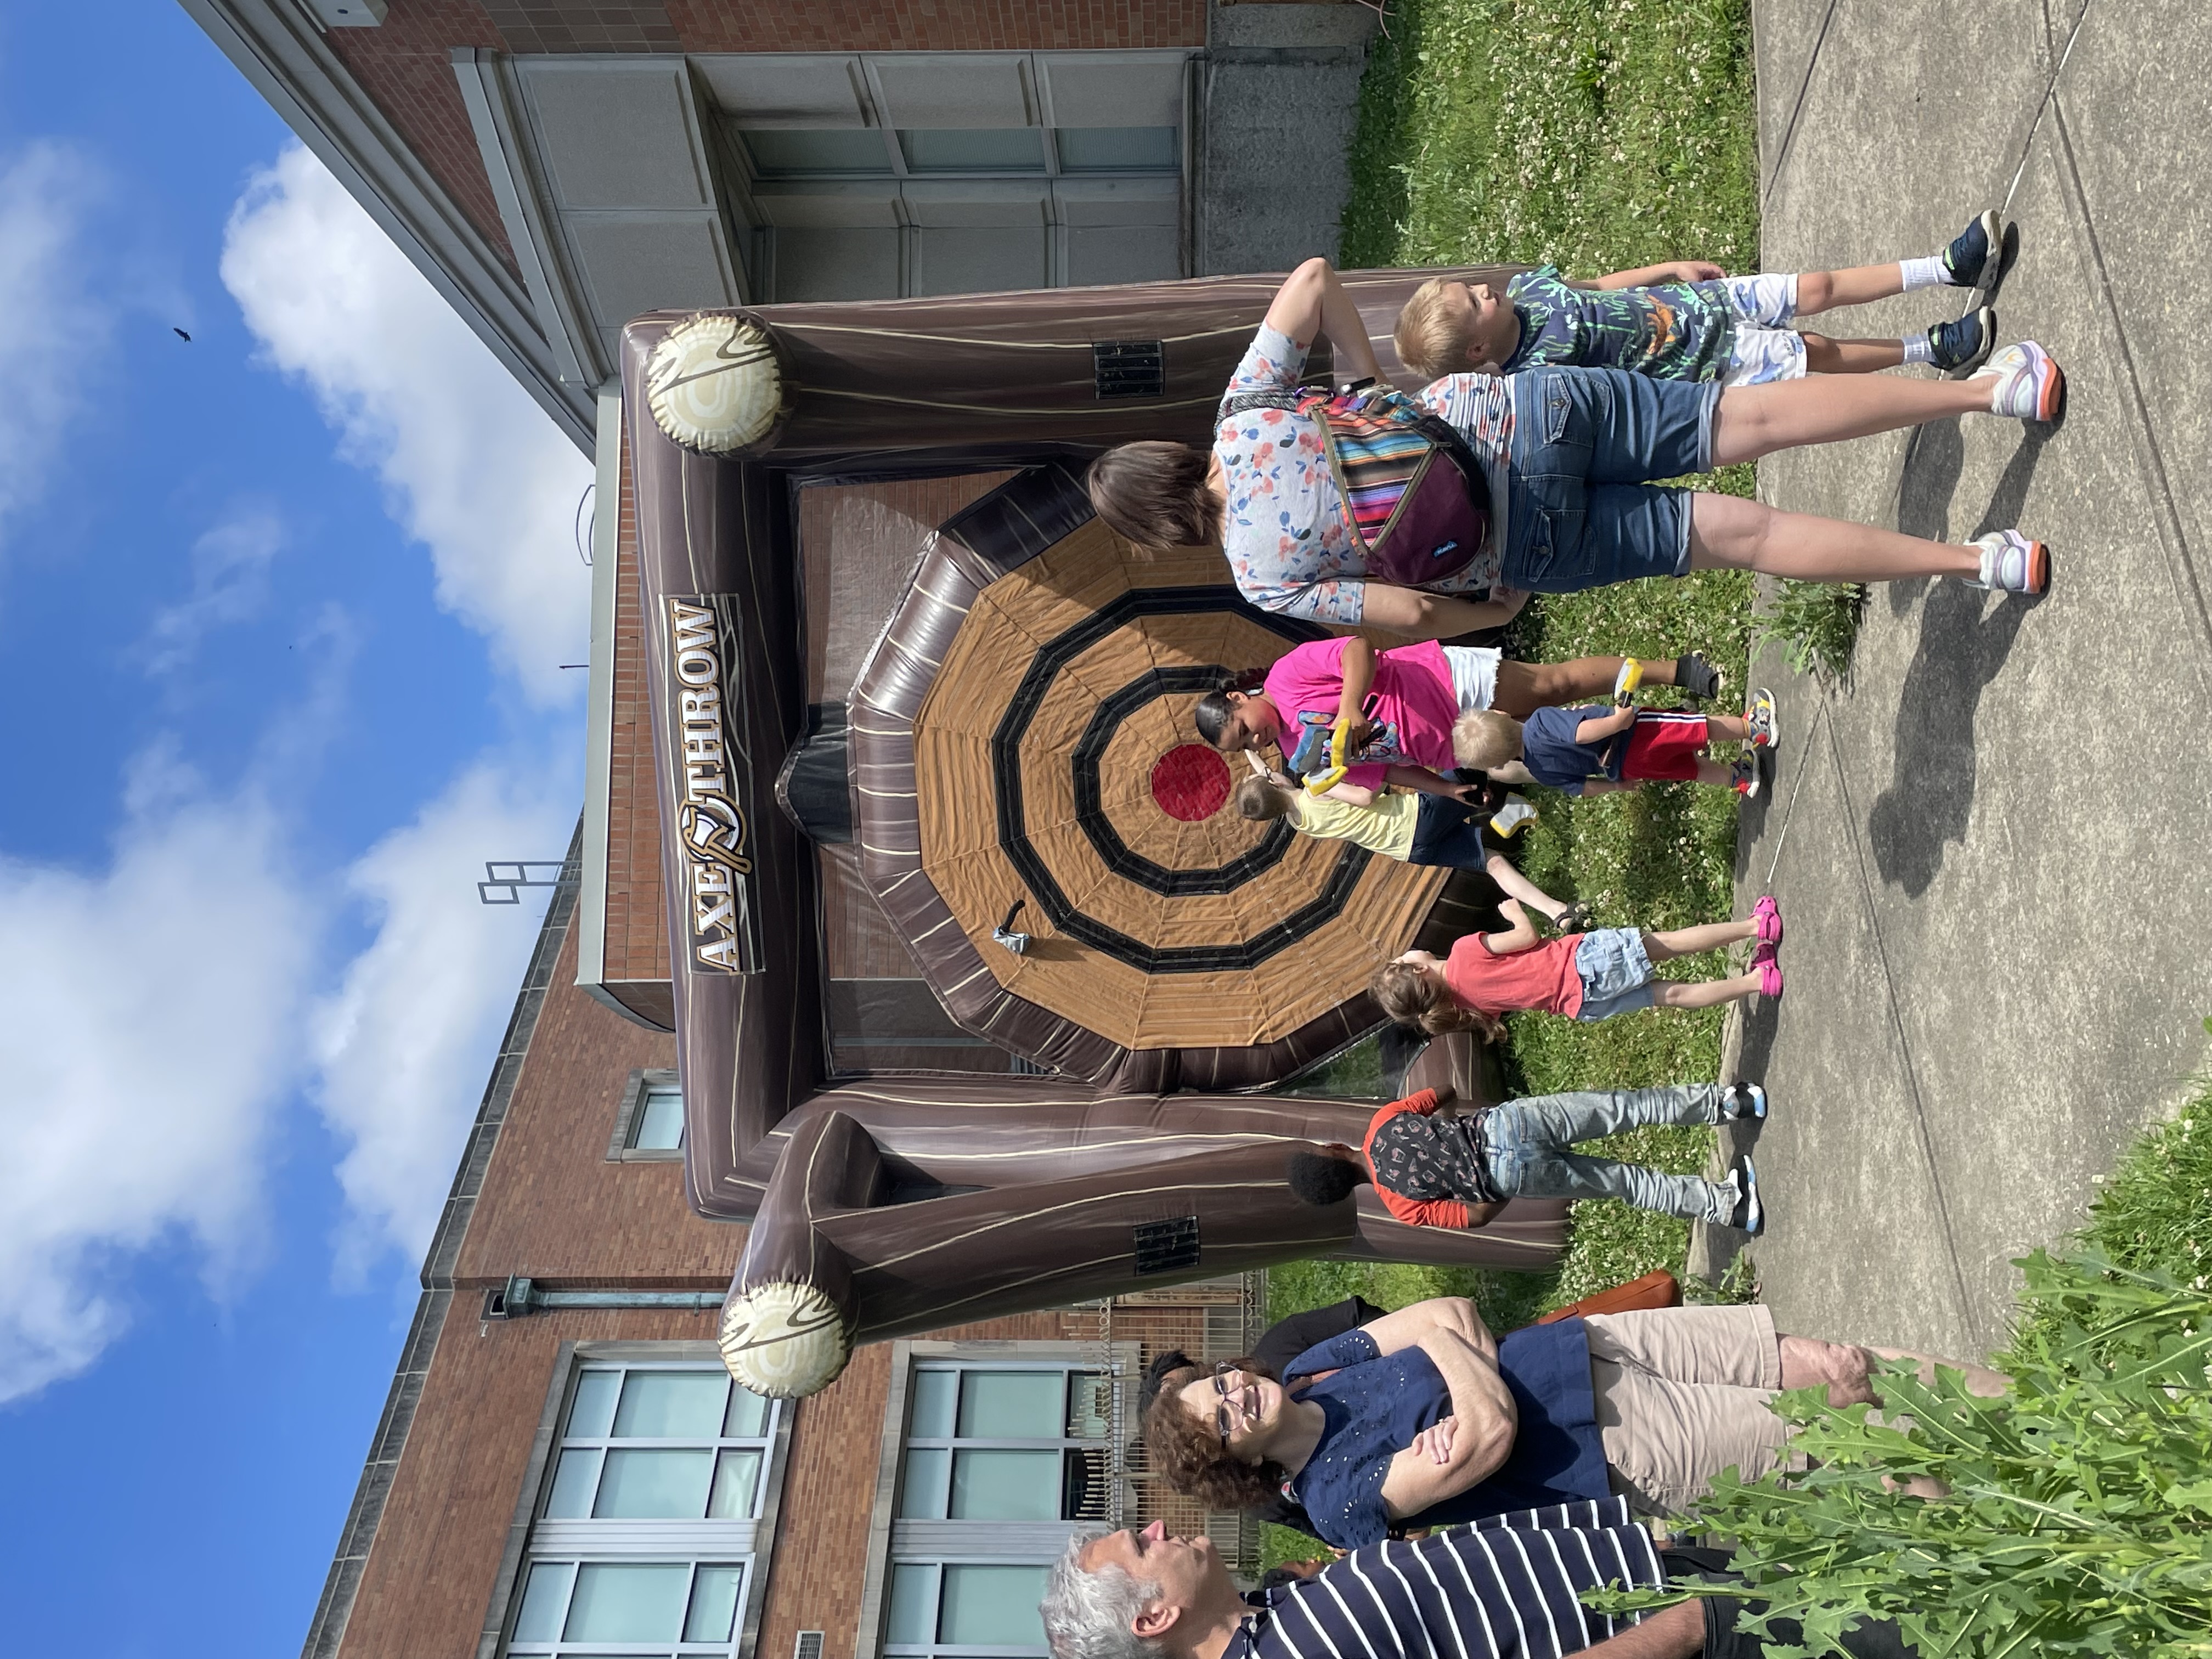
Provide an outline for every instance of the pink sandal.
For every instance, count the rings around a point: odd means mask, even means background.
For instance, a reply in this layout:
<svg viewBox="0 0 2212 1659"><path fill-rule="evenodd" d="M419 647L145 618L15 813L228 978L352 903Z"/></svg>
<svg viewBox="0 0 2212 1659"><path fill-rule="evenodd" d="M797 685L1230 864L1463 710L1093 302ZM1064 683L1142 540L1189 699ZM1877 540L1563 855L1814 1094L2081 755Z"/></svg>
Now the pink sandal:
<svg viewBox="0 0 2212 1659"><path fill-rule="evenodd" d="M1784 938L1784 925L1778 902L1771 896L1762 896L1754 904L1753 915L1757 929L1756 937L1760 945L1778 947Z"/></svg>
<svg viewBox="0 0 2212 1659"><path fill-rule="evenodd" d="M1751 968L1759 975L1759 994L1768 999L1779 999L1784 994L1784 976L1772 945L1762 943L1754 953Z"/></svg>

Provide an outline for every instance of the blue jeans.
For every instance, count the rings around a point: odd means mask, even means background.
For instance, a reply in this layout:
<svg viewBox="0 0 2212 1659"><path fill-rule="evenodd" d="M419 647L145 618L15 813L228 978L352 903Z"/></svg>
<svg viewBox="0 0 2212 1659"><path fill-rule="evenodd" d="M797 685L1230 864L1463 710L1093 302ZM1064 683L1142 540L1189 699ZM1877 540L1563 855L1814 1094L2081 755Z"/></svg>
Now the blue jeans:
<svg viewBox="0 0 2212 1659"><path fill-rule="evenodd" d="M1649 482L1707 471L1711 466L1713 419L1721 389L1717 382L1667 380L1613 369L1553 368L1513 375L1514 426L1509 458L1507 531L1501 578L1506 585L1537 592L1567 592L1644 577L1682 575L1688 568L1692 493L1686 489L1657 487Z"/></svg>
<svg viewBox="0 0 2212 1659"><path fill-rule="evenodd" d="M1718 1085L1693 1085L1631 1091L1581 1091L1509 1101L1486 1109L1481 1120L1486 1171L1496 1191L1507 1197L1618 1198L1635 1206L1689 1219L1725 1224L1734 1209L1733 1189L1698 1177L1664 1174L1639 1164L1571 1152L1571 1146L1641 1126L1718 1124L1726 1091Z"/></svg>

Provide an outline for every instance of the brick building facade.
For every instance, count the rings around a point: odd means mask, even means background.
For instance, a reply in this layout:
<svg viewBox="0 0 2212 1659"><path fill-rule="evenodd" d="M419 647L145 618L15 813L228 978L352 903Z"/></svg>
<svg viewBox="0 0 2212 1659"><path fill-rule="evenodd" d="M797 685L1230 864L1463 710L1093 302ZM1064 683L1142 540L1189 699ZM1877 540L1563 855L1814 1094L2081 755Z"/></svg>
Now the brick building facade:
<svg viewBox="0 0 2212 1659"><path fill-rule="evenodd" d="M1196 1528L1210 1519L1155 1492L1127 1448L1133 1378L1164 1346L1222 1358L1242 1350L1251 1322L1250 1286L1207 1284L953 1328L920 1341L864 1347L835 1386L801 1402L755 1402L732 1389L712 1343L714 1317L745 1230L700 1218L686 1205L670 1117L652 1109L672 1076L673 1042L613 1012L575 985L574 883L555 896L423 1275L423 1296L304 1651L312 1659L490 1659L498 1654L631 1653L806 1656L957 1653L957 1642L915 1642L914 1577L967 1574L968 1619L988 1633L1066 1534L1063 1511L1104 1520L1125 1508ZM939 1467L912 1464L917 1373L933 1368L966 1385L971 1374L1022 1410L1039 1384L1081 1395L1085 1420L1030 1425L972 1449L956 1434ZM622 1421L645 1383L716 1393L722 1423L683 1423L681 1402L649 1424ZM617 1377L593 1447L573 1447L597 1378ZM726 1504L725 1465L745 1471L737 1500ZM936 1498L908 1502L908 1491L936 1477ZM1212 1522L1234 1547L1234 1520Z"/></svg>

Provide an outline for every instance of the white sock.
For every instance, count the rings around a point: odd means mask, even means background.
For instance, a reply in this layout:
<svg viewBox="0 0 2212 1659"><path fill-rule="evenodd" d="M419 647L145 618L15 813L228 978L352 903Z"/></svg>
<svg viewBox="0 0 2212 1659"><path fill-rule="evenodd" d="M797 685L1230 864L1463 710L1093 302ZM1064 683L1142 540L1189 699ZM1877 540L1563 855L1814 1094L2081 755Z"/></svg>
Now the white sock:
<svg viewBox="0 0 2212 1659"><path fill-rule="evenodd" d="M1932 343L1925 332L1902 338L1903 360L1905 364L1930 363L1934 361Z"/></svg>
<svg viewBox="0 0 2212 1659"><path fill-rule="evenodd" d="M1902 288L1906 292L1931 286L1948 285L1940 254L1900 261Z"/></svg>

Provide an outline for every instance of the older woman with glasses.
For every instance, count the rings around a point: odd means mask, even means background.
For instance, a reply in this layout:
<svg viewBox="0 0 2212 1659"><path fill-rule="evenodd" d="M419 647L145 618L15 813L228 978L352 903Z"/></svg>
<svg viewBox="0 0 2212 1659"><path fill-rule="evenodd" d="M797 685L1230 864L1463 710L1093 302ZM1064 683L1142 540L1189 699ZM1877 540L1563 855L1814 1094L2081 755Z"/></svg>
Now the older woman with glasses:
<svg viewBox="0 0 2212 1659"><path fill-rule="evenodd" d="M1869 1381L1875 1358L1925 1358L1778 1334L1764 1307L1681 1308L1563 1320L1493 1338L1467 1300L1443 1298L1413 1305L1307 1350L1276 1380L1255 1361L1231 1361L1160 1389L1144 1415L1144 1435L1153 1468L1177 1491L1222 1509L1262 1509L1280 1495L1303 1505L1317 1535L1346 1550L1378 1542L1392 1532L1621 1494L1645 1513L1676 1513L1705 1491L1713 1474L1732 1466L1753 1480L1783 1459L1788 1428L1767 1407L1776 1389L1826 1384L1835 1405L1877 1400ZM2002 1392L2002 1376L1966 1367L1977 1391Z"/></svg>

